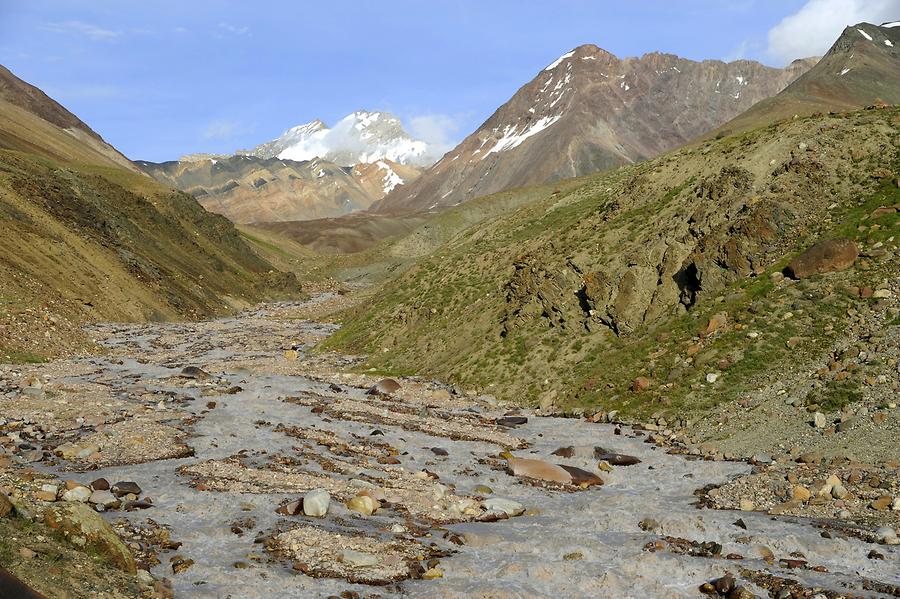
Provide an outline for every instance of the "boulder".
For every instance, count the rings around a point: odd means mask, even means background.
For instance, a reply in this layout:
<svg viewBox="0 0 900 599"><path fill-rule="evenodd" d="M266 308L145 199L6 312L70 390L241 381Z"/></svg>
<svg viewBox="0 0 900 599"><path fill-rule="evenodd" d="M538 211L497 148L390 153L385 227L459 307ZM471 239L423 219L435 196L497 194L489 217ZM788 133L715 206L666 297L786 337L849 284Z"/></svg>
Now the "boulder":
<svg viewBox="0 0 900 599"><path fill-rule="evenodd" d="M134 482L128 482L124 481L122 482L118 482L113 485L111 489L112 493L118 497L130 494L139 495L142 493L141 487Z"/></svg>
<svg viewBox="0 0 900 599"><path fill-rule="evenodd" d="M401 386L397 381L391 378L386 378L381 380L369 389L367 393L373 395L387 394L386 395L392 394L399 390Z"/></svg>
<svg viewBox="0 0 900 599"><path fill-rule="evenodd" d="M65 491L62 496L63 501L87 502L93 492L88 487L82 486L76 486Z"/></svg>
<svg viewBox="0 0 900 599"><path fill-rule="evenodd" d="M512 517L518 516L524 513L525 509L523 505L513 500L501 498L490 498L482 501L482 507L488 512L500 512Z"/></svg>
<svg viewBox="0 0 900 599"><path fill-rule="evenodd" d="M48 526L64 535L72 544L95 553L124 572L131 574L136 574L136 564L128 548L105 520L86 504L74 502L56 505L46 510L43 520Z"/></svg>
<svg viewBox="0 0 900 599"><path fill-rule="evenodd" d="M597 454L595 451L595 458L602 461L605 461L609 464L615 466L626 466L635 465L641 463L641 460L637 457L624 454L612 453L603 453Z"/></svg>
<svg viewBox="0 0 900 599"><path fill-rule="evenodd" d="M540 480L567 484L572 483L572 475L565 469L557 465L534 459L512 457L508 459L508 465L511 472L514 476L530 478Z"/></svg>
<svg viewBox="0 0 900 599"><path fill-rule="evenodd" d="M842 238L820 241L791 260L786 269L786 274L795 279L803 279L818 274L846 270L852 266L858 257L859 251L853 240Z"/></svg>
<svg viewBox="0 0 900 599"><path fill-rule="evenodd" d="M597 486L603 485L604 481L599 476L587 471L576 467L564 465L558 465L570 474L572 484L584 487Z"/></svg>

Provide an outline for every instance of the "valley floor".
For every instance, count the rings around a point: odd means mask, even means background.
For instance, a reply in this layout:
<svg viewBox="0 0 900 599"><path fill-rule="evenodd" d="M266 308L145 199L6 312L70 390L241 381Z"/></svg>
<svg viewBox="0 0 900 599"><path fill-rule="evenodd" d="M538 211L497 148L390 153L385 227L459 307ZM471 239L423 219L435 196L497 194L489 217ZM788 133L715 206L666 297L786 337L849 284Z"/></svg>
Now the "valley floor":
<svg viewBox="0 0 900 599"><path fill-rule="evenodd" d="M107 351L99 357L0 367L0 595L4 593L3 568L49 597L327 597L697 597L700 585L730 574L719 586L732 597L893 596L900 594L900 547L894 532L900 523L900 464L882 456L844 459L797 434L797 449L761 444L682 444L663 434L667 424L634 425L542 416L431 381L401 377L393 384L375 372L361 370L362 357L309 351L338 328L313 319L348 301L327 292L307 304L272 304L230 318L193 323L94 326L90 333ZM324 495L296 502L313 489L324 489L330 498L325 517L307 516L322 511ZM110 529L91 519L100 504ZM736 458L750 449L757 452L750 461ZM736 452L733 460L723 460L722 449Z"/></svg>

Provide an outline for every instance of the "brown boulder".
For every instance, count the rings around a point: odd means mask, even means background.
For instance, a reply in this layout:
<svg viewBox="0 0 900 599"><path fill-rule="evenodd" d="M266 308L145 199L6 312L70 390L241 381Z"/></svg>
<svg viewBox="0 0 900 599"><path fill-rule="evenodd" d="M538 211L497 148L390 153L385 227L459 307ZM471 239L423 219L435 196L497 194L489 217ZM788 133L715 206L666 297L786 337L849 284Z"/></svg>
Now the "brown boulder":
<svg viewBox="0 0 900 599"><path fill-rule="evenodd" d="M795 279L803 279L818 274L845 270L851 267L859 255L859 251L853 240L842 238L820 241L794 258L787 266L786 274Z"/></svg>
<svg viewBox="0 0 900 599"><path fill-rule="evenodd" d="M572 475L565 469L557 465L534 459L510 457L508 461L509 468L514 476L524 477L551 482L568 484L572 482Z"/></svg>
<svg viewBox="0 0 900 599"><path fill-rule="evenodd" d="M391 378L386 378L381 380L368 390L368 394L375 395L389 395L394 393L400 389L401 385L395 380Z"/></svg>
<svg viewBox="0 0 900 599"><path fill-rule="evenodd" d="M598 476L585 470L575 467L560 464L559 466L570 474L572 484L583 487L598 486L603 485L604 481Z"/></svg>

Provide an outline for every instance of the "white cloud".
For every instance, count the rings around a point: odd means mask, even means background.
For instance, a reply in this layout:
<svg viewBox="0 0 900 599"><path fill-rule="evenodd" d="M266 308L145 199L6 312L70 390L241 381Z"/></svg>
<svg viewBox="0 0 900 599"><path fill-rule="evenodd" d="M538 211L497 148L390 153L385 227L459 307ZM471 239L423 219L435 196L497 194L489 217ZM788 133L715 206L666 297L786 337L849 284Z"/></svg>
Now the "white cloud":
<svg viewBox="0 0 900 599"><path fill-rule="evenodd" d="M458 118L444 114L426 114L412 117L408 119L409 131L413 137L424 141L441 153L446 152L456 145L461 124Z"/></svg>
<svg viewBox="0 0 900 599"><path fill-rule="evenodd" d="M227 141L232 139L239 135L247 132L248 128L239 122L227 120L216 120L209 123L201 135L202 139L207 141L212 140Z"/></svg>
<svg viewBox="0 0 900 599"><path fill-rule="evenodd" d="M121 31L116 31L107 29L88 23L75 20L70 21L49 23L43 27L45 30L57 33L72 33L85 36L94 41L113 41L117 39L122 35Z"/></svg>
<svg viewBox="0 0 900 599"><path fill-rule="evenodd" d="M794 59L824 54L838 37L845 27L865 21L876 24L900 18L900 0L810 0L796 13L785 18L768 33L768 53L772 58L786 63Z"/></svg>
<svg viewBox="0 0 900 599"><path fill-rule="evenodd" d="M218 23L218 27L221 31L229 34L236 35L240 36L249 34L249 28L246 26L237 26L229 23L223 22Z"/></svg>

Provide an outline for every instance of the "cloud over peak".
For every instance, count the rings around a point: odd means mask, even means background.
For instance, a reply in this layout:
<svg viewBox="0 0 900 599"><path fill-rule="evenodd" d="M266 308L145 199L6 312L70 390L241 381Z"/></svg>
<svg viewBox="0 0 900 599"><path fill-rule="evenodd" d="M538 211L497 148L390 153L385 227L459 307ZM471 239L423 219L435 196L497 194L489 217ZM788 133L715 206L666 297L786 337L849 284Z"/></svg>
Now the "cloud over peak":
<svg viewBox="0 0 900 599"><path fill-rule="evenodd" d="M846 26L865 21L878 24L900 18L900 0L809 0L799 11L785 18L769 31L767 52L773 59L786 63L798 58L821 55L827 51Z"/></svg>

